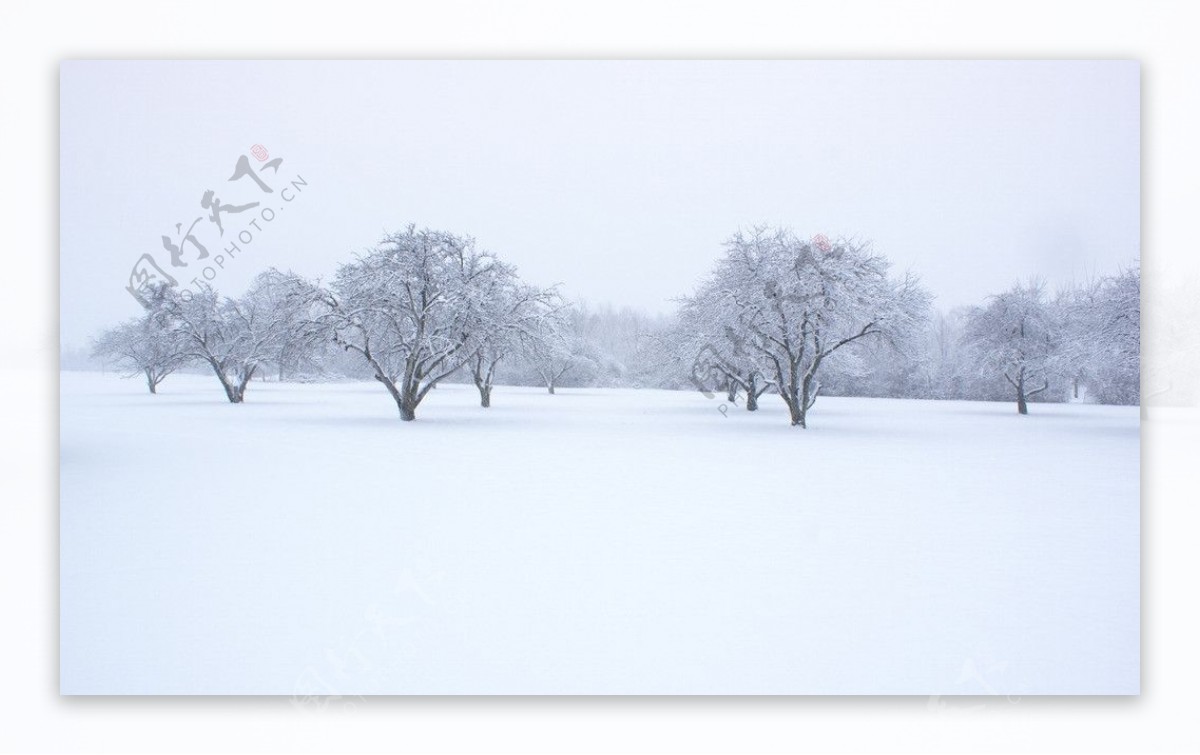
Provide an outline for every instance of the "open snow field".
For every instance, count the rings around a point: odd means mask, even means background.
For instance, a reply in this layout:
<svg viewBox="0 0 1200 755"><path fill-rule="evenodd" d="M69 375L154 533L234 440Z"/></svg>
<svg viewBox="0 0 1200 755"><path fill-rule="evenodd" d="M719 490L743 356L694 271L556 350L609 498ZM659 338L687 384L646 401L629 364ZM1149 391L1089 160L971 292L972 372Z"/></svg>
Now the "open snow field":
<svg viewBox="0 0 1200 755"><path fill-rule="evenodd" d="M1137 408L1035 404L1024 418L1012 404L821 398L806 430L788 427L783 401L766 395L756 415L689 391L497 388L486 411L472 386L442 385L425 400L414 423L401 423L391 399L379 384L252 384L245 405L229 405L212 376L172 375L152 397L141 381L66 371L61 376L61 686L63 693L208 693L309 695L494 693L1129 694L1139 690L1139 424Z"/></svg>

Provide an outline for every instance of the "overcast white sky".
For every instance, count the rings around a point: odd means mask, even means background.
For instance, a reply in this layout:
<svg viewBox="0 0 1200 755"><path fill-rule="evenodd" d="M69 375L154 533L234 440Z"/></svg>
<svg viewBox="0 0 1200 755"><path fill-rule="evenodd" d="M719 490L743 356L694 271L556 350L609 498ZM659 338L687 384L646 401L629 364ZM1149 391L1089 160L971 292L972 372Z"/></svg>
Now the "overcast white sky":
<svg viewBox="0 0 1200 755"><path fill-rule="evenodd" d="M240 293L255 274L271 266L327 278L341 261L409 222L468 234L518 267L529 282L561 285L567 295L665 313L704 276L732 231L758 223L787 224L801 234L851 235L870 240L902 270L918 272L943 308L973 302L1036 273L1055 283L1114 270L1139 256L1139 67L1128 62L67 62L61 76L61 308L64 345L82 345L99 330L141 310L124 288L135 260L148 251L175 277L189 281L202 267L171 268L160 239L205 214L200 197L211 188L224 203L263 202L253 210L224 216L225 240L206 218L196 228L197 238L215 254L264 206L278 211L212 282L224 293ZM236 161L257 143L282 160L278 174L262 174L277 189L299 174L309 184L287 204L245 179L230 182Z"/></svg>

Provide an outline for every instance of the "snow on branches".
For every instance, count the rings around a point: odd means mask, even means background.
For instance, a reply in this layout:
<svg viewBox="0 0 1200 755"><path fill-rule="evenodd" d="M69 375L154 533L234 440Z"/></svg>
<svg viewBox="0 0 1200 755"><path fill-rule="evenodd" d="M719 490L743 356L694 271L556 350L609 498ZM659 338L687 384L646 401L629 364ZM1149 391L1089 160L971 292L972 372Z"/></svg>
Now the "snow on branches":
<svg viewBox="0 0 1200 755"><path fill-rule="evenodd" d="M864 339L880 339L900 343L924 323L929 296L911 275L897 281L888 277L889 262L866 245L843 239L818 244L798 238L791 230L760 227L746 233L738 232L725 243L726 252L698 293L684 302L683 319L696 326L695 343L700 344L698 361L724 376L726 382L746 390L748 408L769 382L787 405L792 426L807 427L807 414L820 394L819 369L831 355Z"/></svg>

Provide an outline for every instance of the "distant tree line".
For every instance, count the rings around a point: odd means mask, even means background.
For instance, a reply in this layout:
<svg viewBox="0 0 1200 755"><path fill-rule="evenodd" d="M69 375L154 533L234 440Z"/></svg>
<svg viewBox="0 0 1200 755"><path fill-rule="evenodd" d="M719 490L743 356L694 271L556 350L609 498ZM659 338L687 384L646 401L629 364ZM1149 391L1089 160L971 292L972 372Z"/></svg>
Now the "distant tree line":
<svg viewBox="0 0 1200 755"><path fill-rule="evenodd" d="M914 277L890 278L886 259L853 240L801 239L787 229L760 228L733 236L713 272L694 294L684 298L672 338L677 365L690 364L690 380L703 390L723 391L731 402L741 397L746 410L754 411L763 392L778 393L787 405L793 425L803 426L819 395L866 396L925 399L1013 400L1019 414L1027 414L1030 402L1082 400L1115 404L1137 404L1140 400L1140 273L1136 265L1112 275L1051 292L1043 281L1022 282L976 306L939 313L929 311L931 298Z"/></svg>
<svg viewBox="0 0 1200 755"><path fill-rule="evenodd" d="M419 406L440 382L472 382L487 409L496 384L543 385L551 395L558 387L575 386L695 389L756 410L764 395L779 395L794 426L805 427L819 396L869 396L928 399L1012 400L1023 415L1034 402L1079 400L1124 404L1139 403L1140 274L1136 265L1113 275L1053 292L1040 280L1019 284L977 306L934 313L930 295L912 275L892 277L887 259L867 244L848 239L801 238L789 229L761 227L732 235L708 277L667 317L566 301L556 290L523 283L515 269L465 236L408 226L340 267L328 283L272 269L260 274L241 297L226 297L205 286L195 292L162 285L151 292L145 313L103 333L93 344L93 355L144 381L152 394L172 372L200 367L212 372L230 403L242 403L253 378L286 380L373 379L390 395L402 420L414 420Z"/></svg>

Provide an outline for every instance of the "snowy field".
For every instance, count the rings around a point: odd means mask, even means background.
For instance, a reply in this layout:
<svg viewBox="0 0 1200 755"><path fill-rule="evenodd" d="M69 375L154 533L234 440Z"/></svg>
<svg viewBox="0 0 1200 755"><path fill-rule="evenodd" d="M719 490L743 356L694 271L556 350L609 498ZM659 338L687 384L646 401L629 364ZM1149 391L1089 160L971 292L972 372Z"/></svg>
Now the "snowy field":
<svg viewBox="0 0 1200 755"><path fill-rule="evenodd" d="M788 426L783 401L766 395L756 415L689 391L496 388L491 409L481 409L473 386L443 385L427 397L414 423L400 423L394 404L379 384L252 384L245 405L229 405L212 376L172 375L152 397L140 381L66 371L61 376L61 686L63 693L208 693L309 695L498 693L1131 694L1139 690L1139 424L1137 408L1038 404L1023 418L1012 404L821 398L805 431Z"/></svg>

